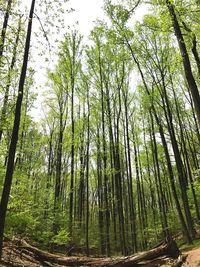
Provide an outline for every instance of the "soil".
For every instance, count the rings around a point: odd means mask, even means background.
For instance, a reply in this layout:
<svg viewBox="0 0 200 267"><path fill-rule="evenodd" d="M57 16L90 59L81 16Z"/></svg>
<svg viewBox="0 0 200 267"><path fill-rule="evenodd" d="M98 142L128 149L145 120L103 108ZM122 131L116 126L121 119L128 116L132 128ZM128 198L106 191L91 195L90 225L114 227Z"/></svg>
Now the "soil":
<svg viewBox="0 0 200 267"><path fill-rule="evenodd" d="M3 262L0 263L0 267L12 266L13 267L40 267L44 266L49 267L63 267L65 266L54 264L52 264L48 262L42 262L37 259L33 257L32 253L28 254L23 252L23 249L20 253L16 246L11 243L7 243L3 250ZM194 249L186 252L183 254L188 255L188 256L185 263L181 266L184 267L200 267L200 248L196 249ZM166 264L163 266L167 267L166 266L170 267L173 265L169 264L170 265ZM160 266L161 265L157 265L156 266ZM156 267L154 266L156 265L151 265L153 266Z"/></svg>
<svg viewBox="0 0 200 267"><path fill-rule="evenodd" d="M182 266L185 267L200 267L200 248L192 250L186 252L185 254L189 255L188 256L184 265Z"/></svg>
<svg viewBox="0 0 200 267"><path fill-rule="evenodd" d="M41 267L45 266L52 267L63 267L60 265L55 265L57 264L52 265L47 263L48 264L42 263L34 258L31 254L29 255L25 254L22 252L20 253L12 243L10 243L5 246L4 245L2 261L0 264L0 267L8 267L6 266L13 267Z"/></svg>

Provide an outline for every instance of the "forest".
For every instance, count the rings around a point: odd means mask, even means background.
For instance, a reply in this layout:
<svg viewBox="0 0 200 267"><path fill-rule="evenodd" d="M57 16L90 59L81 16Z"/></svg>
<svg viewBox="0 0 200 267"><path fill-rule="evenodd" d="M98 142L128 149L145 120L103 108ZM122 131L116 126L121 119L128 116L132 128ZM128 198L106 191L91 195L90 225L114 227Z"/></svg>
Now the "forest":
<svg viewBox="0 0 200 267"><path fill-rule="evenodd" d="M76 27L65 27L64 22L71 12L75 12L71 3L71 10L64 10L65 0L29 0L28 9L24 8L25 0L0 0L0 260L8 266L162 266L161 262L140 264L140 258L152 255L146 260L151 260L160 254L171 256L178 251L181 246L191 247L197 244L200 249L200 54L200 0L125 0L121 1L107 0L102 1L105 19L95 21L88 37L82 36ZM17 254L23 255L27 259L33 254L42 260L38 265L32 261L26 265L17 261ZM141 7L146 7L147 11L140 21L133 18ZM46 70L37 77L37 61L41 61ZM64 34L54 46L51 42L51 34L60 36L61 30ZM42 89L42 105L38 105L37 96ZM6 263L9 255L13 253L16 260ZM40 88L38 78L42 76L45 81ZM34 116L34 109L40 110L41 116ZM183 265L192 267L200 265L200 257L197 265Z"/></svg>

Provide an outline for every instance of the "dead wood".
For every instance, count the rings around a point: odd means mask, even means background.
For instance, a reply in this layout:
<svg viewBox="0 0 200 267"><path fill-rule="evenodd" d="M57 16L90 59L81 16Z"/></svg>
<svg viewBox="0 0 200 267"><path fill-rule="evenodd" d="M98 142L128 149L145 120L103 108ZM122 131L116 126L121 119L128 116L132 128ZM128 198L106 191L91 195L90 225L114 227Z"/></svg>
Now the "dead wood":
<svg viewBox="0 0 200 267"><path fill-rule="evenodd" d="M164 244L148 251L143 252L139 254L131 256L112 258L103 258L81 257L74 257L76 256L68 257L53 254L39 249L29 244L23 240L17 240L16 244L16 248L24 254L28 253L27 254L31 253L36 260L42 263L50 264L54 264L66 266L75 266L108 267L114 266L115 267L122 267L145 266L159 266L159 264L166 262L166 258L178 258L180 253L174 240L168 244Z"/></svg>
<svg viewBox="0 0 200 267"><path fill-rule="evenodd" d="M181 267L186 260L187 259L187 255L180 255L177 260L172 266L173 267Z"/></svg>

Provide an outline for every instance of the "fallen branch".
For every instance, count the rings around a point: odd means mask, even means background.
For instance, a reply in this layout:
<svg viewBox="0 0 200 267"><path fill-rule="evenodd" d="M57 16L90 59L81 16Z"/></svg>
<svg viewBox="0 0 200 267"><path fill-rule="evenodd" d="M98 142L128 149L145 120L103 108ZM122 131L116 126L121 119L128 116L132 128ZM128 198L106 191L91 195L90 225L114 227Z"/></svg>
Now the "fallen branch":
<svg viewBox="0 0 200 267"><path fill-rule="evenodd" d="M177 260L172 266L173 267L181 267L186 260L187 259L187 255L180 255Z"/></svg>
<svg viewBox="0 0 200 267"><path fill-rule="evenodd" d="M124 257L110 258L103 258L81 257L66 257L49 253L41 250L28 244L25 240L17 240L17 249L23 251L23 254L29 252L33 253L33 257L37 260L41 262L47 262L53 264L68 266L86 266L97 267L95 266L104 267L112 267L110 266L119 267L143 266L157 266L154 262L162 261L167 258L171 258L175 259L180 255L180 251L178 249L175 241L169 242L171 243L164 244L156 248L141 253L136 255Z"/></svg>

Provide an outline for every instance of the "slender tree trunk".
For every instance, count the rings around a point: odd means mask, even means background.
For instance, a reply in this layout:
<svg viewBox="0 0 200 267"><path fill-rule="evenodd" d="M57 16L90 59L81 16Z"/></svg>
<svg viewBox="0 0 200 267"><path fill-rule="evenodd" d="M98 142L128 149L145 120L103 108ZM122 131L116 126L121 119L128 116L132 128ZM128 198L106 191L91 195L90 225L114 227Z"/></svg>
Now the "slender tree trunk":
<svg viewBox="0 0 200 267"><path fill-rule="evenodd" d="M192 115L192 116L194 120L196 133L198 140L200 146L200 129L199 129L197 120L195 112L194 105L192 100L192 96L190 91L188 89L189 97L190 101L189 102L191 107ZM189 120L190 126L191 124L190 120L191 122L190 118Z"/></svg>
<svg viewBox="0 0 200 267"><path fill-rule="evenodd" d="M85 160L86 162L85 155L85 150L84 146L85 140L85 123L83 123L82 133L80 135L81 140L80 151L80 176L79 189L79 193L78 200L79 198L78 205L78 218L80 222L80 225L82 225L83 214L84 206L85 198L84 200L85 192L85 180L84 182L85 176ZM84 115L84 120L85 118L85 113Z"/></svg>
<svg viewBox="0 0 200 267"><path fill-rule="evenodd" d="M197 41L196 34L193 34L193 39L192 43L193 45L191 50L192 50L193 55L196 62L197 67L198 71L199 78L200 76L200 58L197 48Z"/></svg>
<svg viewBox="0 0 200 267"><path fill-rule="evenodd" d="M174 30L178 43L182 58L185 75L188 85L189 89L191 93L195 108L198 119L199 127L200 125L200 96L198 88L195 80L193 75L190 61L185 42L178 20L175 10L174 6L171 1L172 0L166 0L166 4L168 8L171 18Z"/></svg>
<svg viewBox="0 0 200 267"><path fill-rule="evenodd" d="M8 0L6 11L4 18L3 25L1 33L0 49L0 65L2 61L1 61L2 59L4 48L6 33L8 25L8 21L10 13L11 6L12 2L12 0Z"/></svg>
<svg viewBox="0 0 200 267"><path fill-rule="evenodd" d="M125 124L126 132L127 146L128 164L128 188L129 196L130 214L131 232L133 251L133 252L137 252L137 244L136 225L136 219L134 203L133 192L132 170L131 153L130 141L129 134L128 110L127 95L124 95L124 100L125 118Z"/></svg>
<svg viewBox="0 0 200 267"><path fill-rule="evenodd" d="M106 228L106 253L108 257L110 254L110 236L109 232L110 224L110 217L108 205L108 184L107 165L107 151L106 138L105 127L105 123L104 104L104 98L103 89L102 92L102 101L101 99L102 105L102 125L103 143L103 154L104 172L104 200L105 210Z"/></svg>
<svg viewBox="0 0 200 267"><path fill-rule="evenodd" d="M175 202L176 206L179 216L183 231L188 243L192 243L192 239L189 232L182 212L177 193L174 178L173 169L171 163L170 157L168 149L167 144L165 137L163 128L153 103L152 104L152 111L159 129L160 134L164 150L167 163L171 186ZM143 82L144 87L148 96L151 97L151 95L148 87L142 70L139 62L136 57L132 48L126 36L124 36L125 39L128 47L132 56L133 60L138 68L141 78Z"/></svg>
<svg viewBox="0 0 200 267"><path fill-rule="evenodd" d="M180 129L181 145L182 143L183 151L183 157L185 158L186 164L185 164L187 167L189 180L192 192L194 202L195 206L196 213L198 221L200 221L200 216L198 203L195 190L194 187L192 175L189 161L187 147L186 149L185 136L183 130L182 119L181 121L179 106L177 100L177 98L175 90L173 85L173 81L171 77L171 81L172 89L173 93L175 102L177 116Z"/></svg>
<svg viewBox="0 0 200 267"><path fill-rule="evenodd" d="M192 243L192 240L186 224L181 208L180 201L179 203L178 195L176 189L175 182L172 165L171 163L170 156L168 149L167 144L165 137L163 128L158 116L153 107L153 113L157 124L159 128L159 132L161 137L162 143L164 150L167 164L169 175L171 187L177 210L179 215L179 217L182 227L183 231L188 243Z"/></svg>
<svg viewBox="0 0 200 267"><path fill-rule="evenodd" d="M86 156L87 160L86 167L86 253L88 257L89 255L89 214L90 216L89 211L89 157L90 139L90 108L89 91L89 87L87 84L87 109L88 107L87 113L88 111L87 120L87 141Z"/></svg>
<svg viewBox="0 0 200 267"><path fill-rule="evenodd" d="M155 198L153 185L151 179L151 174L149 158L149 154L147 145L146 134L145 129L143 129L144 131L144 140L145 150L147 165L147 170L149 186L151 199L150 206L152 212L153 222L156 234L156 239L158 239L157 229L156 222L156 211L157 211L155 202ZM149 132L150 130L150 121L149 123Z"/></svg>
<svg viewBox="0 0 200 267"><path fill-rule="evenodd" d="M0 259L2 254L3 238L5 223L6 214L12 182L14 168L14 164L16 149L17 146L19 129L20 125L21 111L23 97L24 87L27 69L30 44L32 28L32 23L34 11L35 4L35 0L32 0L32 2L29 17L28 25L24 55L23 62L20 79L19 84L18 94L15 111L14 124L12 134L11 141L9 149L8 159L6 172L5 179L2 196L0 206Z"/></svg>
<svg viewBox="0 0 200 267"><path fill-rule="evenodd" d="M103 73L102 69L100 44L98 43L98 55L99 73L100 79L101 99L101 113L102 125L102 129L103 147L103 162L104 166L103 170L104 170L103 174L104 180L103 186L104 190L104 202L105 208L104 206L105 211L106 233L106 253L108 257L110 254L110 214L108 204L108 183L107 164L107 147L106 138L105 119L105 103L103 85Z"/></svg>
<svg viewBox="0 0 200 267"><path fill-rule="evenodd" d="M75 154L75 149L74 145L75 139L75 130L74 111L74 74L72 70L71 73L71 113L71 169L70 188L70 198L69 217L69 233L71 238L72 238L73 224L73 210L74 192L74 166L75 158L74 160ZM73 43L73 63L71 64L75 64L74 60L75 54L74 56L75 50L74 45L75 47L74 41ZM74 68L74 65L70 67Z"/></svg>
<svg viewBox="0 0 200 267"><path fill-rule="evenodd" d="M115 154L114 145L114 141L112 125L112 118L111 107L109 90L108 81L107 81L104 76L104 80L106 91L106 97L105 97L107 105L108 119L109 136L110 146L110 166L112 170L115 168L114 165ZM115 193L116 193L115 187L116 183L115 185L114 173L112 171L111 174L111 182L112 192L112 196L113 202L112 200L113 208L113 212L114 236L115 241L117 244L117 224L116 219L117 215L116 208L116 197Z"/></svg>
<svg viewBox="0 0 200 267"><path fill-rule="evenodd" d="M3 128L6 118L7 107L8 103L9 93L11 82L11 78L12 74L16 61L17 50L19 41L19 37L21 29L21 18L20 16L18 27L15 43L13 51L13 54L11 64L9 69L7 81L5 93L4 97L3 106L1 111L0 124L0 140L1 142L3 132Z"/></svg>
<svg viewBox="0 0 200 267"><path fill-rule="evenodd" d="M163 96L161 92L161 94L164 110L166 118L168 129L170 136L176 164L180 186L182 199L188 227L189 230L192 238L196 237L195 236L195 231L190 209L189 206L187 192L187 178L182 160L177 142L174 127L172 115L170 107L170 105L167 93L163 74L161 74L162 78L163 90Z"/></svg>
<svg viewBox="0 0 200 267"><path fill-rule="evenodd" d="M99 227L100 245L101 249L101 253L103 256L105 252L104 241L104 226L103 207L103 194L102 175L102 164L101 153L100 142L99 125L97 125L97 169L98 187L98 211Z"/></svg>
<svg viewBox="0 0 200 267"><path fill-rule="evenodd" d="M123 137L124 145L124 155L122 155L124 159L123 162L123 166L124 166L122 175L123 179L123 195L125 196L124 199L125 217L125 226L126 236L126 240L129 240L129 225L130 221L129 216L129 191L130 189L128 179L129 172L128 171L128 164L127 147L126 135L125 122L123 117ZM134 246L133 241L132 237L131 243L132 245L131 251L132 251ZM128 254L130 249L128 247Z"/></svg>
<svg viewBox="0 0 200 267"><path fill-rule="evenodd" d="M53 230L55 234L57 234L59 229L59 224L57 220L57 216L59 212L61 192L61 188L62 164L62 160L63 134L64 129L63 122L63 115L62 104L60 104L60 112L59 117L60 115L59 122L59 126L58 141L57 150L56 165L55 184L54 204L54 215Z"/></svg>
<svg viewBox="0 0 200 267"><path fill-rule="evenodd" d="M53 126L51 130L50 131L48 145L48 162L47 175L46 188L46 192L44 204L45 208L44 213L44 220L47 222L48 211L49 207L48 198L49 200L48 193L49 189L51 185L51 182L52 170L53 172L52 167L53 151L53 139L54 127L54 123Z"/></svg>
<svg viewBox="0 0 200 267"><path fill-rule="evenodd" d="M192 35L192 48L191 50L195 60L197 66L198 72L199 77L200 75L200 59L197 48L197 38L195 33L193 32L192 31L186 24L183 20L182 23L184 27L184 29Z"/></svg>
<svg viewBox="0 0 200 267"><path fill-rule="evenodd" d="M118 207L119 224L120 228L120 241L121 251L123 255L127 255L126 241L125 237L124 218L123 200L122 191L122 178L121 169L120 150L120 133L119 126L121 111L121 85L118 85L118 104L119 110L117 110L116 115L115 134L115 141L114 148L115 154L114 152L115 158L114 157L115 174L116 194L116 196Z"/></svg>
<svg viewBox="0 0 200 267"><path fill-rule="evenodd" d="M136 140L136 136L135 132L134 125L132 125L132 134L133 138L134 156L135 163L136 179L137 189L138 209L138 213L140 228L142 242L140 243L143 243L144 237L144 224L142 212L143 212L142 203L142 197L141 184L139 168L138 154ZM142 244L140 249L143 250L143 247Z"/></svg>
<svg viewBox="0 0 200 267"><path fill-rule="evenodd" d="M155 156L155 162L157 171L158 183L160 193L161 201L161 209L163 216L162 215L163 220L164 232L166 240L169 242L171 241L171 235L170 235L168 223L167 216L164 203L164 194L161 179L161 177L159 163L158 155L157 146L155 134L154 125L153 117L151 117L152 130L153 140L153 152Z"/></svg>

